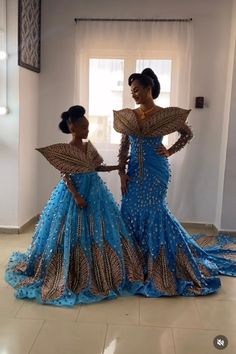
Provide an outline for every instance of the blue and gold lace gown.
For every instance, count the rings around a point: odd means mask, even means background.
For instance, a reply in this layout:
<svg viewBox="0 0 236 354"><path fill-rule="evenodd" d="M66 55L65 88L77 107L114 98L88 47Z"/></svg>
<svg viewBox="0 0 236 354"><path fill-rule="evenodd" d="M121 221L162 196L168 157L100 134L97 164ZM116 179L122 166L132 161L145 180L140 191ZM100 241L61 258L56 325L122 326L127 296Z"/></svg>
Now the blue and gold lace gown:
<svg viewBox="0 0 236 354"><path fill-rule="evenodd" d="M87 304L107 299L113 299L120 295L133 294L143 280L143 271L141 266L139 253L122 220L118 206L110 192L95 170L95 167L101 165L102 159L89 141L86 155L77 148L67 144L56 144L41 150L45 157L62 172L70 172L73 184L87 203L87 208L78 208L71 193L62 179L55 188L41 215L33 237L32 243L26 253L15 252L10 258L5 275L6 281L16 289L15 293L18 298L24 298L37 299L39 303L63 306L72 306L76 304Z"/></svg>
<svg viewBox="0 0 236 354"><path fill-rule="evenodd" d="M170 211L168 207L166 199L170 174L170 166L167 158L158 154L157 150L162 143L162 136L176 130L183 134L175 146L176 151L183 147L192 136L191 131L185 123L189 111L172 107L155 113L140 127L136 111L128 109L114 112L114 127L118 132L123 133L119 157L121 163L127 158L130 148L130 159L127 173L130 177L127 194L123 195L121 209L122 215L130 232L135 238L138 245L142 251L143 266L145 277L144 284L138 289L137 294L153 297L181 295L187 296L204 295L217 291L221 284L219 274L236 276L236 243L234 238L225 236L209 237L202 235L190 236Z"/></svg>

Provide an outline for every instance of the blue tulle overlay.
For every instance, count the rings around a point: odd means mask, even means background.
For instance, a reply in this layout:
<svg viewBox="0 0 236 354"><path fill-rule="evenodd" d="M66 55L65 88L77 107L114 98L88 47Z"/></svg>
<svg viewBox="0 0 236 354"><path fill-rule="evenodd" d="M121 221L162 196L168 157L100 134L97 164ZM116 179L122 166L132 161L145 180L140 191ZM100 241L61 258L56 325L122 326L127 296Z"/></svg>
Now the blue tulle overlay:
<svg viewBox="0 0 236 354"><path fill-rule="evenodd" d="M77 206L71 193L62 179L58 184L53 192L42 213L34 234L32 243L26 253L15 252L10 258L5 275L6 281L16 289L15 293L18 298L36 299L40 303L61 306L72 306L76 304L87 304L107 299L113 299L121 295L133 295L141 285L143 275L140 268L139 259L135 244L128 234L120 213L119 208L109 190L96 172L75 174L71 177L74 185L87 202L87 207L82 209ZM139 266L139 274L135 269Z"/></svg>
<svg viewBox="0 0 236 354"><path fill-rule="evenodd" d="M166 199L170 177L170 168L168 159L158 154L157 150L162 142L162 137L144 138L130 136L131 150L128 171L130 178L127 192L122 199L121 211L127 227L142 250L145 278L144 284L138 289L137 293L151 297L182 295L186 296L205 295L217 291L221 286L219 274L236 276L236 238L228 236L219 236L189 235L170 211L168 207Z"/></svg>

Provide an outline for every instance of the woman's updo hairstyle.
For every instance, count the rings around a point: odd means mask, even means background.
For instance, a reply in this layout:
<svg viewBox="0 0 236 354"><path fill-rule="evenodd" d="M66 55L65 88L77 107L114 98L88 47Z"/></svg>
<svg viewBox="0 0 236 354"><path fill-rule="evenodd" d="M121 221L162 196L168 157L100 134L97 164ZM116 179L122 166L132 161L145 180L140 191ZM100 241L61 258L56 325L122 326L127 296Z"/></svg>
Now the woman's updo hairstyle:
<svg viewBox="0 0 236 354"><path fill-rule="evenodd" d="M152 95L153 99L157 98L159 96L160 92L160 84L158 79L156 75L151 68L147 68L143 70L142 73L135 73L131 74L128 80L128 83L130 87L132 83L132 82L136 80L138 80L141 85L145 88L150 87L152 88Z"/></svg>
<svg viewBox="0 0 236 354"><path fill-rule="evenodd" d="M66 111L61 114L61 118L62 120L59 124L59 128L63 133L70 134L71 132L69 128L69 124L73 123L79 120L84 116L86 111L85 111L84 107L77 105L69 108L68 111Z"/></svg>

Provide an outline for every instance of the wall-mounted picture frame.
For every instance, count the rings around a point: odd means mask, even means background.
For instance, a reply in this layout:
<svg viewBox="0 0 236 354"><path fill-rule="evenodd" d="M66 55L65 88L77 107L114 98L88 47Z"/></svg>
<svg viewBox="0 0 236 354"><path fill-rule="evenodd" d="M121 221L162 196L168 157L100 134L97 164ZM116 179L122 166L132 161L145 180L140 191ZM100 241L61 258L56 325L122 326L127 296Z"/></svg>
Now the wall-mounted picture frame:
<svg viewBox="0 0 236 354"><path fill-rule="evenodd" d="M38 73L40 72L41 33L41 0L18 0L18 65Z"/></svg>

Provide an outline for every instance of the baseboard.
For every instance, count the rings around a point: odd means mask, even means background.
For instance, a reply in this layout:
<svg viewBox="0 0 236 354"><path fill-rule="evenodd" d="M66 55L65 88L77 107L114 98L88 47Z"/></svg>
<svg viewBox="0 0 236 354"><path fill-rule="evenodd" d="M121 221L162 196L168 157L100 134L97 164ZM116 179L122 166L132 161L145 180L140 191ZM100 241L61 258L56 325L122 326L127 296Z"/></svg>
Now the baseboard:
<svg viewBox="0 0 236 354"><path fill-rule="evenodd" d="M221 229L223 230L219 230L220 235L221 234L230 235L236 237L236 230L227 230Z"/></svg>
<svg viewBox="0 0 236 354"><path fill-rule="evenodd" d="M0 234L18 234L19 232L19 228L17 227L11 227L5 226L1 226L0 229Z"/></svg>
<svg viewBox="0 0 236 354"><path fill-rule="evenodd" d="M5 226L0 227L0 234L20 234L24 232L31 227L33 227L38 221L39 217L40 216L36 215L27 222L26 223L19 227L3 227Z"/></svg>
<svg viewBox="0 0 236 354"><path fill-rule="evenodd" d="M189 222L181 222L181 225L185 228L203 229L207 229L208 230L213 232L211 233L218 234L219 230L217 228L214 224L201 223Z"/></svg>

